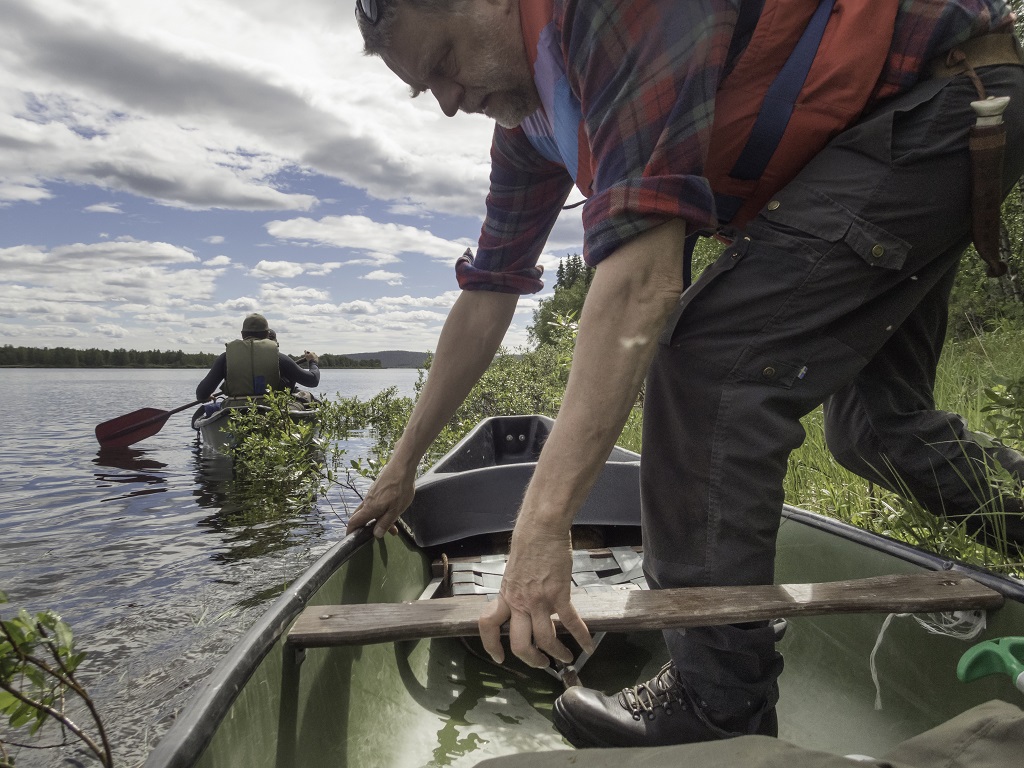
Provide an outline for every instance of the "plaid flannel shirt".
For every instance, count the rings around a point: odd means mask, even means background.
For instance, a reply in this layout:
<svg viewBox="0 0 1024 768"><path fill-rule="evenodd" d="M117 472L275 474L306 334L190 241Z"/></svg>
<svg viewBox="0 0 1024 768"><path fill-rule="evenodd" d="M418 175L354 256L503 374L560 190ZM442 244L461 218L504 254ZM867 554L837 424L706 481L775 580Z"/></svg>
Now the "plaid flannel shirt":
<svg viewBox="0 0 1024 768"><path fill-rule="evenodd" d="M538 260L548 235L574 182L588 199L583 211L585 261L594 266L629 240L673 218L684 219L690 232L714 223L714 201L709 184L702 174L714 116L715 93L724 71L740 0L520 0L524 27L529 13L550 13L537 44L534 76L544 107L516 129L495 128L491 151L491 173L486 215L476 256L464 255L455 266L460 287L526 294L543 288ZM971 37L1010 26L1013 18L1004 0L903 0L898 13L888 59L876 86L872 104L913 87L932 58ZM590 167L579 167L576 142L586 142Z"/></svg>

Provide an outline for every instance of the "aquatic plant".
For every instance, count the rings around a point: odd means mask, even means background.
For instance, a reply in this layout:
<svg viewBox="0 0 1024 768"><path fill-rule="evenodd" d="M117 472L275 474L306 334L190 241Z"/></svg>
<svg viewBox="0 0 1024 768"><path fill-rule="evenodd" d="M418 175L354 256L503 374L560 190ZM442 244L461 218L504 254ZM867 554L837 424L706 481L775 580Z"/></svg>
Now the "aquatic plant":
<svg viewBox="0 0 1024 768"><path fill-rule="evenodd" d="M229 451L233 459L233 475L232 492L237 500L254 502L243 505L249 509L259 509L271 516L304 508L314 504L323 485L329 456L330 436L322 432L317 422L290 418L296 402L288 391L270 391L259 400L264 408L234 409L228 420L227 429L234 439Z"/></svg>

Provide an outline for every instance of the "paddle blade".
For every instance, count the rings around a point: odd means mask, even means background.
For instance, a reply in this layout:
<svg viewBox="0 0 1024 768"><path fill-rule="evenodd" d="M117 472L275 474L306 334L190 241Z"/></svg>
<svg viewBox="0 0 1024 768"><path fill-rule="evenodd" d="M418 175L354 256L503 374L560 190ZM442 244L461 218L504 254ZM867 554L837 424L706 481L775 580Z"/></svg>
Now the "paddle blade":
<svg viewBox="0 0 1024 768"><path fill-rule="evenodd" d="M109 420L98 425L95 429L97 439L102 447L115 448L128 446L159 432L172 412L151 408L143 408L128 414Z"/></svg>

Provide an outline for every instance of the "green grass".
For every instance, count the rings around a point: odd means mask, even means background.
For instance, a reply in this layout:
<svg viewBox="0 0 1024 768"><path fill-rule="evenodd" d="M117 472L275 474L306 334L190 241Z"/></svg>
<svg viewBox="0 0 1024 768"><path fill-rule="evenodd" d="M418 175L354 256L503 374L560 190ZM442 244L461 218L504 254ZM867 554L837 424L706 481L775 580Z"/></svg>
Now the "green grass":
<svg viewBox="0 0 1024 768"><path fill-rule="evenodd" d="M791 455L785 485L787 503L838 519L862 528L891 537L948 557L1002 572L1024 575L1024 565L1012 547L985 548L976 543L963 529L935 517L913 502L871 484L838 465L826 447L820 408L803 419L807 437L803 445ZM948 343L940 363L936 388L937 407L962 414L974 431L983 430L987 414L982 410L989 402L984 391L998 377L1024 379L1024 331L1000 331L967 340ZM641 419L637 410L627 423L619 444L638 452L641 447ZM1021 443L1003 439L1009 444L1021 449Z"/></svg>

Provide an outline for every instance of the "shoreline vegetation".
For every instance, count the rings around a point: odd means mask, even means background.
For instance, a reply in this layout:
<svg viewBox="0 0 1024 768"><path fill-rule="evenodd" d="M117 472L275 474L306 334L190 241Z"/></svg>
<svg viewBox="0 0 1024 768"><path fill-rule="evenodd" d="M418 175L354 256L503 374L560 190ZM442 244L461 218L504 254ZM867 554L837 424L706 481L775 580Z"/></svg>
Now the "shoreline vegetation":
<svg viewBox="0 0 1024 768"><path fill-rule="evenodd" d="M997 441L1017 450L1024 450L1024 297L1016 280L993 280L987 277L980 260L970 252L963 260L949 310L949 337L938 365L935 399L938 408L961 414L982 441ZM1002 533L993 547L980 546L966 531L966 526L930 514L920 504L874 485L838 465L825 442L821 407L802 420L807 440L791 454L785 485L785 502L960 561L1024 579L1024 554ZM514 414L557 415L567 382L580 313L593 271L576 255L560 262L552 298L541 299L529 330L531 346L514 350L502 349L424 457L420 470L426 469L484 417ZM351 400L345 405L356 426L369 429L374 439L368 460L356 462L357 472L372 481L388 459L410 415L414 399L399 397L393 388L365 402ZM1014 216L1007 216L1008 241L1014 245L1007 254L1015 275L1024 259L1024 198L1015 195L1007 203L1019 205ZM641 435L643 390L617 442L624 447L642 454ZM1021 481L996 463L980 470L1009 498L1022 496ZM695 256L695 274L719 254L715 243L700 243ZM979 500L997 530L1005 512Z"/></svg>
<svg viewBox="0 0 1024 768"><path fill-rule="evenodd" d="M212 365L218 354L212 353L186 353L180 350L173 351L122 349L106 350L97 348L81 349L62 347L44 348L3 345L0 349L0 368L43 368L206 369ZM361 369L422 368L427 358L427 353L395 350L343 355L329 354L319 355L319 368L324 369Z"/></svg>
<svg viewBox="0 0 1024 768"><path fill-rule="evenodd" d="M1006 539L996 521L996 544L984 547L967 533L966 526L931 514L918 503L877 486L838 465L825 443L821 406L802 420L807 438L791 455L785 483L785 503L833 518L946 557L1024 580L1024 553ZM939 363L936 390L937 407L962 414L981 440L998 441L1017 450L1024 450L1024 328L1003 328L970 338L950 340ZM541 345L533 350L502 350L425 456L420 468L425 469L454 445L473 426L485 417L518 413L537 413L557 417L564 391L575 328L572 322L555 326L562 336L553 345ZM361 414L354 419L356 427L369 428L374 438L369 461L356 463L358 473L372 481L388 459L409 417L414 399L399 397L392 388L361 404L357 398L348 399L347 412ZM642 393L616 444L642 454ZM986 468L992 482L1014 497L1023 493L1018 480L998 465ZM1005 511L990 506L985 513L998 521Z"/></svg>

